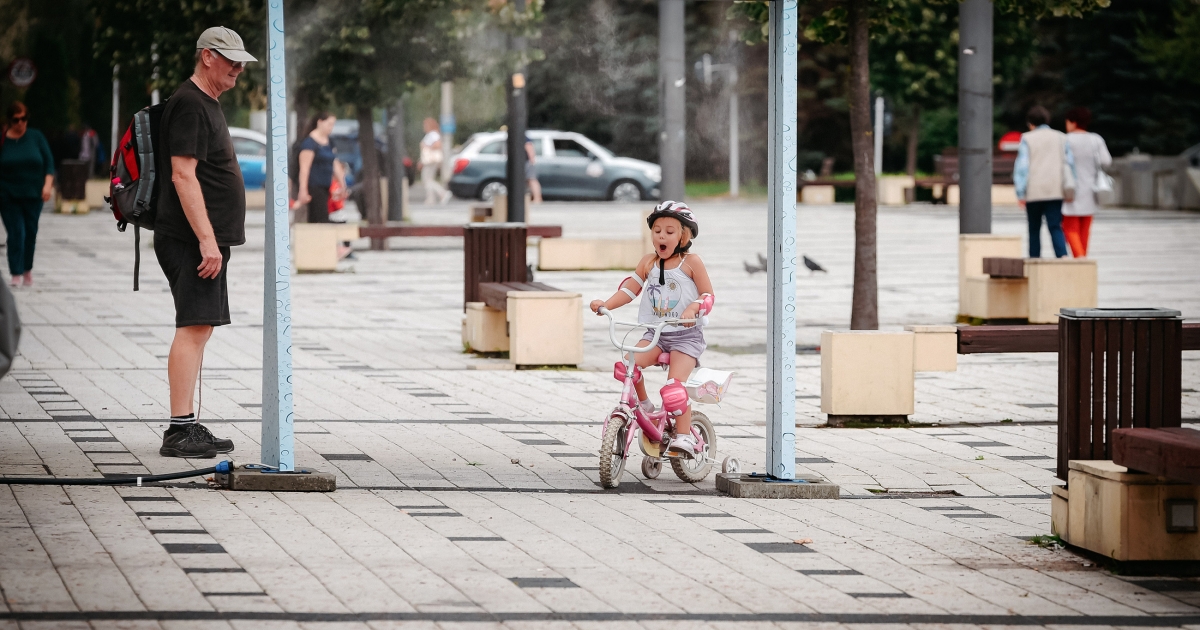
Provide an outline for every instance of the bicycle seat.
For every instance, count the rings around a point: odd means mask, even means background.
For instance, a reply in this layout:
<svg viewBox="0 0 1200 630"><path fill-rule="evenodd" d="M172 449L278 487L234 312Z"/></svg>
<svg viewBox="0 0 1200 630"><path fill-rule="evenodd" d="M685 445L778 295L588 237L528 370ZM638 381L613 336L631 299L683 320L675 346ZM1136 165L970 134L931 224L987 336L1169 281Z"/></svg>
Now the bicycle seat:
<svg viewBox="0 0 1200 630"><path fill-rule="evenodd" d="M664 352L659 354L659 355L656 361L656 365L663 366L670 366L670 353Z"/></svg>

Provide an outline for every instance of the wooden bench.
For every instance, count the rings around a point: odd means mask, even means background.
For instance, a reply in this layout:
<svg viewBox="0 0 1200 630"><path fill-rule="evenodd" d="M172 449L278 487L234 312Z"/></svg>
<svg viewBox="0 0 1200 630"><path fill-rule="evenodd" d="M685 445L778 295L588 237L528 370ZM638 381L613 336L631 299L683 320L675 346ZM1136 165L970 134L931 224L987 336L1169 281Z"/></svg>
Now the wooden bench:
<svg viewBox="0 0 1200 630"><path fill-rule="evenodd" d="M958 326L958 354L1037 352L1058 352L1058 325L1019 325L1015 326ZM1182 350L1187 351L1200 351L1200 323L1183 323Z"/></svg>
<svg viewBox="0 0 1200 630"><path fill-rule="evenodd" d="M371 249L376 250L386 250L386 239L392 237L434 237L439 236L460 237L464 236L464 225L368 225L360 228L360 237L371 237ZM545 238L557 238L562 236L562 226L554 225L527 225L527 235Z"/></svg>
<svg viewBox="0 0 1200 630"><path fill-rule="evenodd" d="M1186 428L1121 428L1113 431L1113 462L1132 470L1164 477L1177 481L1200 485L1200 431Z"/></svg>
<svg viewBox="0 0 1200 630"><path fill-rule="evenodd" d="M509 358L517 366L562 365L577 365L583 362L583 307L581 294L564 291L542 283L530 282L485 282L479 284L479 296L485 309L474 309L468 304L468 329L472 326L471 317L494 317L499 313L503 313L507 335Z"/></svg>

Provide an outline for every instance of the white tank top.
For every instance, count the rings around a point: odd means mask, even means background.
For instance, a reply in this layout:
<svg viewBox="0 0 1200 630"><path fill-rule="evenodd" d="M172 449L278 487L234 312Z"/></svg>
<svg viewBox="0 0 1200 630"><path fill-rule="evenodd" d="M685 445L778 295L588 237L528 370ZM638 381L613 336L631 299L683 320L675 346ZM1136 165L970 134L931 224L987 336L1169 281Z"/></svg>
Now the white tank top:
<svg viewBox="0 0 1200 630"><path fill-rule="evenodd" d="M682 267L687 255L685 253L679 267L664 270L664 283L659 283L661 259L652 266L644 284L640 303L638 321L644 324L652 324L668 319L679 318L687 307L700 297L698 289L693 279L689 277ZM663 328L663 332L672 332L687 329L679 325L670 325Z"/></svg>

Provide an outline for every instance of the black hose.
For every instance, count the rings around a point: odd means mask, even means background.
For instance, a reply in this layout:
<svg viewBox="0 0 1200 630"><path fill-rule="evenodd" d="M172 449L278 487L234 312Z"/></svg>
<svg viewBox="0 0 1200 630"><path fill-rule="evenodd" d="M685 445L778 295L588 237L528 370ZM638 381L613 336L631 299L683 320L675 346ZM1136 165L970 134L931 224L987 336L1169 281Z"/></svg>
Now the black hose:
<svg viewBox="0 0 1200 630"><path fill-rule="evenodd" d="M218 473L229 473L232 469L231 462L223 461L214 467L182 472L140 476L134 475L93 478L58 478L52 477L34 478L8 477L0 478L0 485L120 485L172 480Z"/></svg>

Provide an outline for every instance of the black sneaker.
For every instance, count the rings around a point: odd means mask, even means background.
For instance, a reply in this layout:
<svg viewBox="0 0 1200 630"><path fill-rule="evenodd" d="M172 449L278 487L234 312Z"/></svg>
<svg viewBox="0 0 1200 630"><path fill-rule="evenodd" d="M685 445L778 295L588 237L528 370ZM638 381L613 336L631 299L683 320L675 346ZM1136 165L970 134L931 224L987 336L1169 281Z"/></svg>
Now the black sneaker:
<svg viewBox="0 0 1200 630"><path fill-rule="evenodd" d="M163 437L163 441L159 454L166 457L199 458L213 458L219 453L227 453L234 450L234 445L231 440L217 438L205 427L197 422L184 425L174 425L168 428Z"/></svg>

